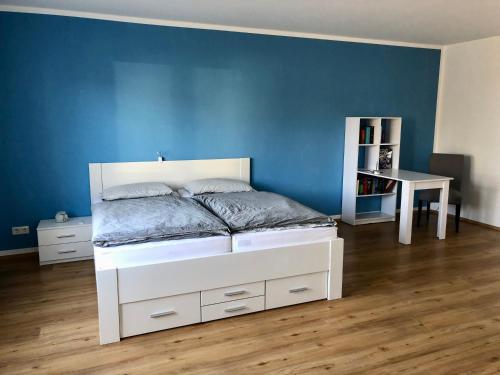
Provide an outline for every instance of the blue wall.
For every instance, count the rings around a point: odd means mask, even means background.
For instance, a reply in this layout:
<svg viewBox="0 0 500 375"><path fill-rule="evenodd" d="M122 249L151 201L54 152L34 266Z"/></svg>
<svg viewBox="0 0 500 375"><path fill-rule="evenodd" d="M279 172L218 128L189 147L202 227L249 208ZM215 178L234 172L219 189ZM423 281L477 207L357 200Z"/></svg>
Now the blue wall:
<svg viewBox="0 0 500 375"><path fill-rule="evenodd" d="M66 209L72 216L89 214L88 162L151 161L159 149L170 159L252 157L252 179L257 188L281 192L326 213L340 214L345 116L363 115L400 116L404 118L400 167L425 171L428 157L432 150L440 51L432 50L142 25L63 17L9 13L0 13L0 162L2 207L0 213L0 250L36 246L36 226L39 219L52 217L57 210ZM10 236L11 225L31 225L32 236Z"/></svg>

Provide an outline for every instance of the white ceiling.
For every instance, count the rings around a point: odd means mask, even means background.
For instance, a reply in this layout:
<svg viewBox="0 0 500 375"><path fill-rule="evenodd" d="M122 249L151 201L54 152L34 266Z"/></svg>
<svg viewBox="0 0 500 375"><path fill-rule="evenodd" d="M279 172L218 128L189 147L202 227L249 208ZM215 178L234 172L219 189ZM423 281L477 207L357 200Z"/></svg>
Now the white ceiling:
<svg viewBox="0 0 500 375"><path fill-rule="evenodd" d="M0 0L0 5L45 8L76 12L87 12L110 15L228 26L282 31L294 33L310 33L331 36L362 38L421 44L443 45L500 35L500 0L162 0ZM23 9L0 6L0 10ZM33 12L37 9L26 9Z"/></svg>

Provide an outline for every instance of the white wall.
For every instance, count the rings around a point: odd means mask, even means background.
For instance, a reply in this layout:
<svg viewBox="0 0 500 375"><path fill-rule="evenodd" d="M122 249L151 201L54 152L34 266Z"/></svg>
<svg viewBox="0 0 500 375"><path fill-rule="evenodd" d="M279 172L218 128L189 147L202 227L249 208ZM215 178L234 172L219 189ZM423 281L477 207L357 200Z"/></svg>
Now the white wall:
<svg viewBox="0 0 500 375"><path fill-rule="evenodd" d="M464 192L462 213L463 217L500 227L500 36L445 47L442 54L440 83L435 140L435 152L452 153L459 153L471 156L466 170L471 176L464 181L463 192Z"/></svg>

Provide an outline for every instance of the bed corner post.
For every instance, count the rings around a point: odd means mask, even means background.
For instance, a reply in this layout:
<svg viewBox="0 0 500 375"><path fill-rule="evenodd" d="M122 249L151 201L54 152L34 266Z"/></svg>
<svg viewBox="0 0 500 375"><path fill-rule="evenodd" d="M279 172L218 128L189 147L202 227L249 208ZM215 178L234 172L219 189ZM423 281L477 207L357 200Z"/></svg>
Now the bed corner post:
<svg viewBox="0 0 500 375"><path fill-rule="evenodd" d="M240 179L249 183L250 183L250 158L240 158Z"/></svg>
<svg viewBox="0 0 500 375"><path fill-rule="evenodd" d="M89 163L89 179L90 183L91 203L92 204L96 203L101 200L103 186L102 188L102 163Z"/></svg>
<svg viewBox="0 0 500 375"><path fill-rule="evenodd" d="M96 276L98 303L99 329L100 343L101 345L120 341L119 318L118 291L117 278L117 270L113 268L109 269L98 269L96 266Z"/></svg>
<svg viewBox="0 0 500 375"><path fill-rule="evenodd" d="M331 241L330 244L330 266L328 278L328 300L332 300L342 298L343 267L344 241L341 237Z"/></svg>

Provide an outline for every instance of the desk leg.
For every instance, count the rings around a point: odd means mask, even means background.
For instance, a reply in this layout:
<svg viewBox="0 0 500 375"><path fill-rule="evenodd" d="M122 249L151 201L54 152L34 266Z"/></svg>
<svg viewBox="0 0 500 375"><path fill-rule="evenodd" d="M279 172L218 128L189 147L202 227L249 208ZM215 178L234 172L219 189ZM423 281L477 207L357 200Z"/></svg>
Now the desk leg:
<svg viewBox="0 0 500 375"><path fill-rule="evenodd" d="M437 236L440 239L445 239L446 235L447 214L448 206L449 182L450 181L444 181L441 189L440 190L439 213L438 217Z"/></svg>
<svg viewBox="0 0 500 375"><path fill-rule="evenodd" d="M403 181L402 184L401 198L400 215L399 242L405 244L411 244L411 237L413 213L413 205L415 185L413 182Z"/></svg>

